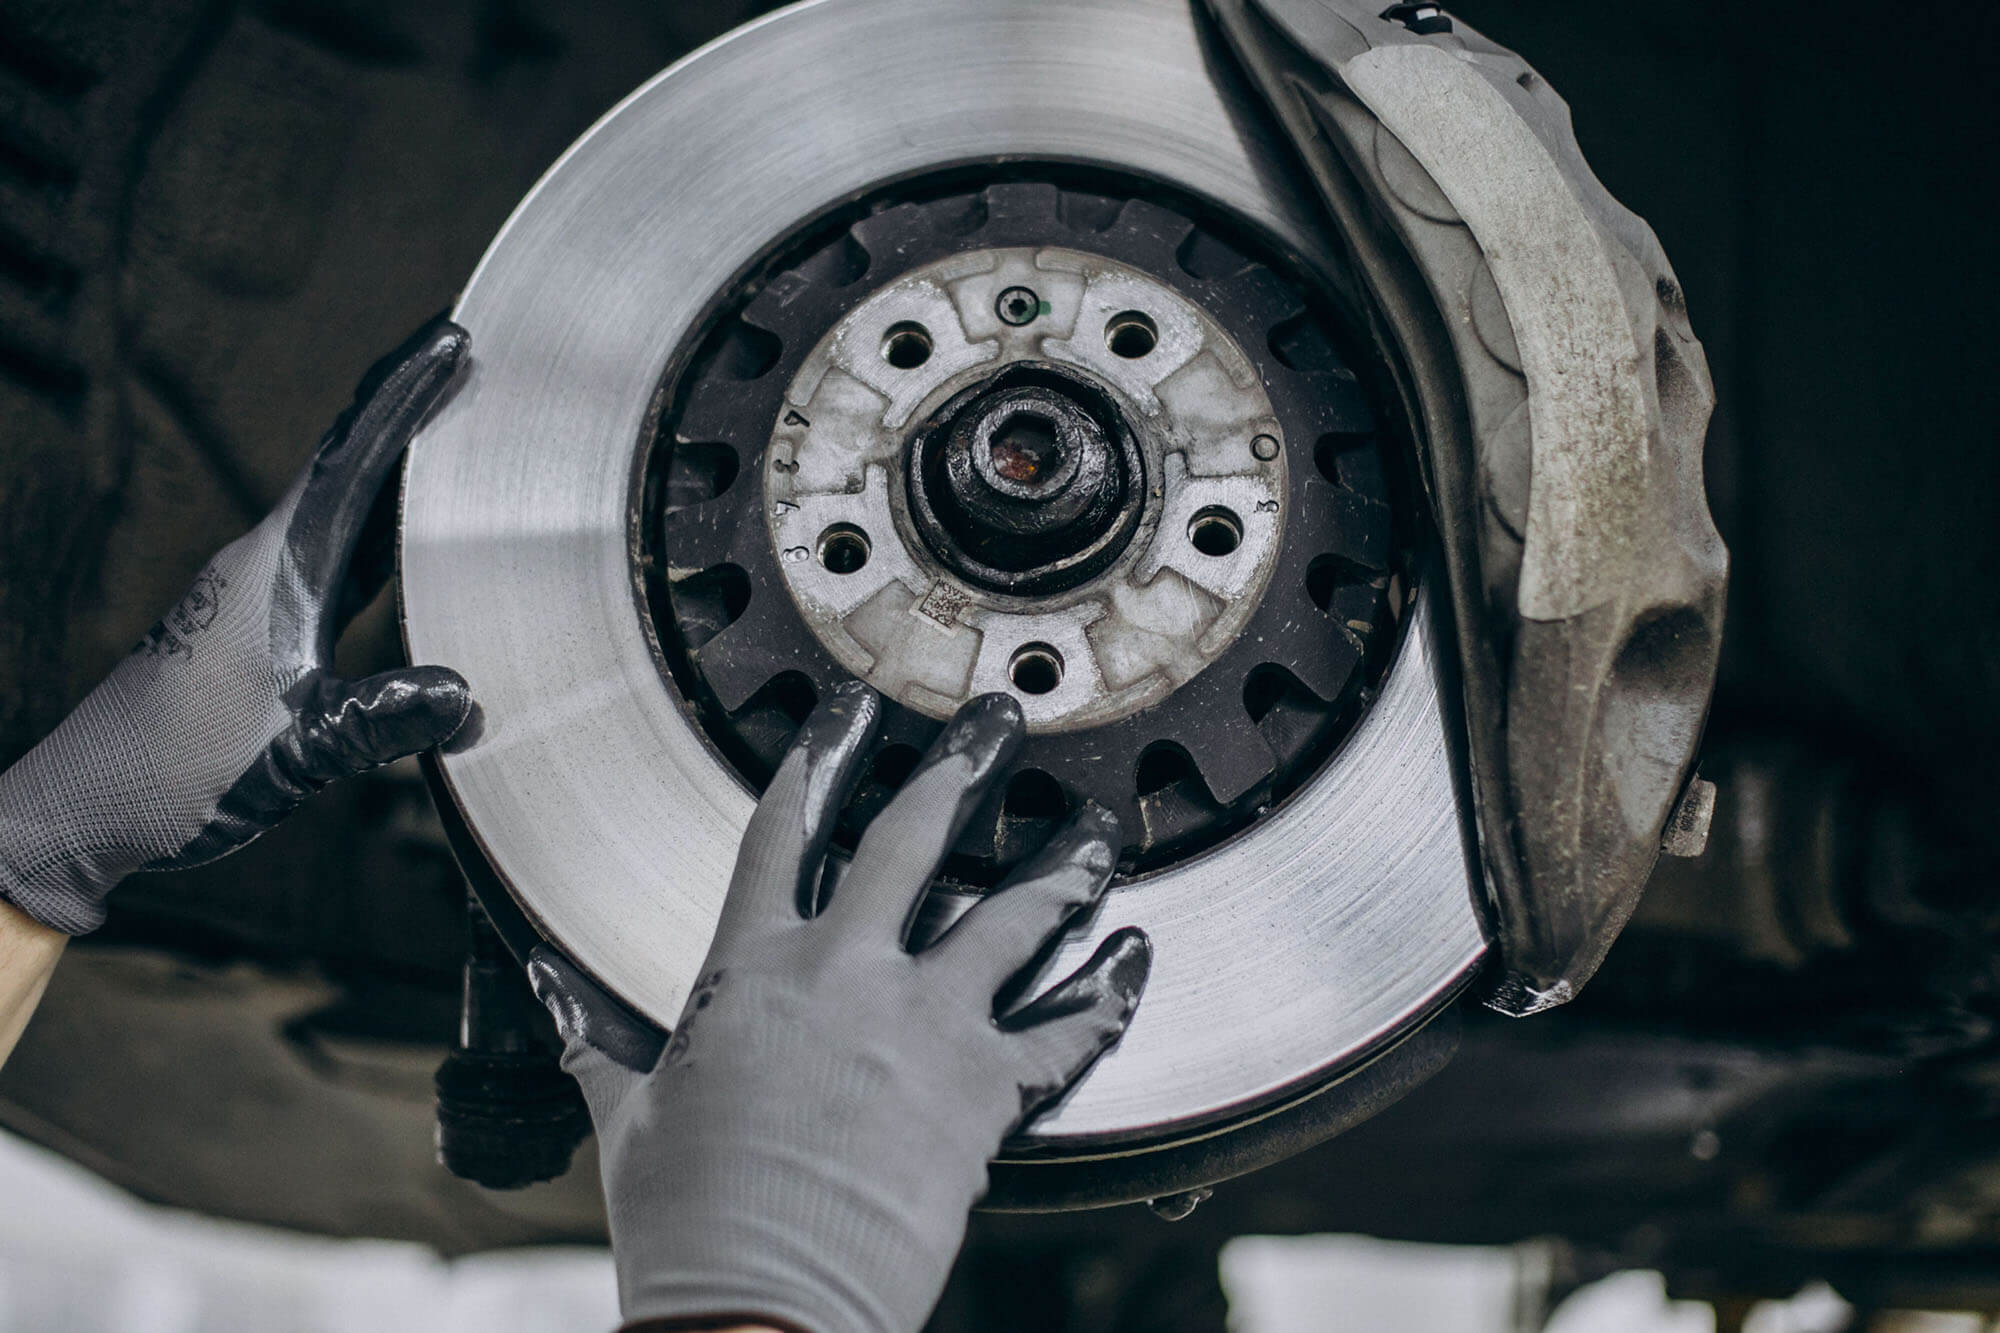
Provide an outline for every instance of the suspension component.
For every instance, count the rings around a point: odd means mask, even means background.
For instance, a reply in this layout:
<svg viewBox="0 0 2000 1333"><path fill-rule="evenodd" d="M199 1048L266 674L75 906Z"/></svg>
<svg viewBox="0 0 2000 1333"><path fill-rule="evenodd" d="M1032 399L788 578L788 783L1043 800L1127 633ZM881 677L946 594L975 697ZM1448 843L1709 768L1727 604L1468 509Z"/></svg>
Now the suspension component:
<svg viewBox="0 0 2000 1333"><path fill-rule="evenodd" d="M591 1129L580 1087L558 1064L561 1049L548 1015L530 989L520 965L508 951L477 898L468 893L468 930L459 1037L436 1072L438 1161L452 1174L492 1189L517 1189L566 1174L577 1147Z"/></svg>

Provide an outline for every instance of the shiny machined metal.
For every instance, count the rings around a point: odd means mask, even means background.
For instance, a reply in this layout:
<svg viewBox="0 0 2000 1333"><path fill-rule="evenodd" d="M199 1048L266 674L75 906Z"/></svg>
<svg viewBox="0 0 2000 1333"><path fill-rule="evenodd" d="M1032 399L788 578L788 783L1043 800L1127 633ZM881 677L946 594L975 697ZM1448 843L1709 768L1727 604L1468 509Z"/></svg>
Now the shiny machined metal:
<svg viewBox="0 0 2000 1333"><path fill-rule="evenodd" d="M827 333L795 377L772 436L764 507L782 575L808 626L844 667L896 700L941 719L977 693L1014 693L1033 730L1075 730L1134 713L1191 680L1234 640L1270 581L1282 529L1287 455L1259 458L1252 442L1283 436L1252 362L1215 322L1165 284L1116 261L1053 247L973 251L918 270L870 297ZM906 440L915 424L996 375L1041 364L1061 367L1098 393L1137 437L1130 500L1135 531L1087 583L1033 599L998 590L934 554L945 536L926 541L927 513L913 513ZM1059 433L1085 434L1053 392L1039 412L1055 456L1074 466L1087 441L1063 448ZM1022 289L1038 295L1039 315L1015 325L998 314L1000 297ZM961 424L989 469L993 421L984 416ZM1033 381L1000 394L999 419L1030 409ZM898 346L909 346L914 364L896 365ZM1143 339L1120 342L1125 329L1145 329Z"/></svg>
<svg viewBox="0 0 2000 1333"><path fill-rule="evenodd" d="M1001 158L1104 165L1215 202L1314 267L1334 264L1309 200L1289 188L1281 150L1211 80L1191 6L1171 0L821 0L777 13L702 50L634 93L567 153L517 210L472 278L456 311L473 338L472 372L412 448L403 506L402 593L412 660L452 664L470 679L482 715L440 763L443 782L490 867L537 927L644 1014L671 1026L703 958L754 798L714 756L664 673L637 590L638 465L656 392L713 300L801 225L889 180ZM1130 1032L1061 1106L1035 1123L1027 1146L1046 1153L1101 1156L1215 1131L1350 1070L1436 1013L1481 960L1427 594L1417 595L1380 694L1333 760L1265 820L1200 857L1120 887L1048 970L1072 968L1110 929L1136 922L1155 940L1154 976Z"/></svg>

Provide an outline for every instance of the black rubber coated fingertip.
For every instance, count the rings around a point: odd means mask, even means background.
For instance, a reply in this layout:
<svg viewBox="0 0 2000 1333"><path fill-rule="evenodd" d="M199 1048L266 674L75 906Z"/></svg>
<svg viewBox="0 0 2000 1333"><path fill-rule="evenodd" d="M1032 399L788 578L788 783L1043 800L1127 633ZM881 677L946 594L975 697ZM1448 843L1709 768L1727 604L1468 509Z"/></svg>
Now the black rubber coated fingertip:
<svg viewBox="0 0 2000 1333"><path fill-rule="evenodd" d="M469 349L470 335L467 330L450 319L448 314L440 313L415 333L390 359L392 364L418 363L446 369L454 368Z"/></svg>
<svg viewBox="0 0 2000 1333"><path fill-rule="evenodd" d="M466 330L440 314L371 366L359 381L352 401L324 437L311 465L311 482L293 527L320 535L310 546L312 556L306 563L308 585L328 591L336 587L376 498L395 469L419 424L448 392L468 351L470 338Z"/></svg>
<svg viewBox="0 0 2000 1333"><path fill-rule="evenodd" d="M1106 1044L1115 1039L1132 1017L1151 968L1151 944L1142 929L1125 926L1100 943L1086 963L1066 978L1010 1015L1003 1024L1013 1030L1025 1030L1074 1015L1094 1014L1098 1023L1112 1020L1102 1036Z"/></svg>
<svg viewBox="0 0 2000 1333"><path fill-rule="evenodd" d="M442 685L441 692L448 701L448 706L440 715L441 731L433 745L441 747L467 734L467 726L476 712L476 703L468 683L457 672L448 672L451 679Z"/></svg>
<svg viewBox="0 0 2000 1333"><path fill-rule="evenodd" d="M318 705L301 716L313 725L308 728L310 747L323 757L327 778L348 775L443 744L464 725L473 705L465 678L446 667L427 666L396 669L356 681L323 680L318 687Z"/></svg>
<svg viewBox="0 0 2000 1333"><path fill-rule="evenodd" d="M531 989L555 1021L560 1036L566 1045L585 1043L629 1070L644 1073L656 1064L665 1044L665 1034L614 998L559 951L540 944L531 951L526 969Z"/></svg>
<svg viewBox="0 0 2000 1333"><path fill-rule="evenodd" d="M579 1037L585 1027L586 1006L595 997L595 987L571 967L565 958L544 946L538 945L531 952L525 969L532 993L555 1020L559 1035L566 1044Z"/></svg>
<svg viewBox="0 0 2000 1333"><path fill-rule="evenodd" d="M445 395L457 377L469 349L470 338L466 330L447 319L441 319L427 329L428 337L406 365L405 370L415 381L411 392L412 406L419 418L428 413Z"/></svg>
<svg viewBox="0 0 2000 1333"><path fill-rule="evenodd" d="M422 702L415 708L425 732L431 737L423 748L445 744L458 734L472 713L474 702L469 684L459 672L443 666L419 666L407 669L404 677L415 690Z"/></svg>
<svg viewBox="0 0 2000 1333"><path fill-rule="evenodd" d="M961 706L955 719L978 719L983 726L1025 728L1025 719L1017 700L1005 692L991 692L974 697Z"/></svg>
<svg viewBox="0 0 2000 1333"><path fill-rule="evenodd" d="M1073 825L1080 830L1086 831L1107 843L1115 850L1122 843L1122 825L1114 812L1087 797L1073 819Z"/></svg>
<svg viewBox="0 0 2000 1333"><path fill-rule="evenodd" d="M365 409L393 380L410 389L421 412L448 384L469 349L470 333L442 312L412 334L393 350L375 362L363 376L355 391L356 408Z"/></svg>
<svg viewBox="0 0 2000 1333"><path fill-rule="evenodd" d="M439 354L448 354L454 361L468 350L470 342L469 331L442 313L435 320L433 326L437 331Z"/></svg>
<svg viewBox="0 0 2000 1333"><path fill-rule="evenodd" d="M880 696L874 689L861 680L847 680L841 682L828 691L820 706L832 710L857 710L861 708L880 709Z"/></svg>
<svg viewBox="0 0 2000 1333"><path fill-rule="evenodd" d="M1019 704L1007 694L989 693L975 698L962 705L933 746L931 756L938 759L961 754L971 759L976 772L984 774L1007 763L1017 754L1025 736L1025 722Z"/></svg>
<svg viewBox="0 0 2000 1333"><path fill-rule="evenodd" d="M547 1007L553 1002L551 997L568 988L568 968L565 960L544 945L537 945L531 951L525 968L531 989L539 1000Z"/></svg>
<svg viewBox="0 0 2000 1333"><path fill-rule="evenodd" d="M1152 946L1144 929L1129 925L1113 933L1099 949L1098 956L1102 963L1104 981L1111 992L1118 996L1128 1017L1136 1008L1149 976L1152 963Z"/></svg>
<svg viewBox="0 0 2000 1333"><path fill-rule="evenodd" d="M1121 842L1121 828L1115 814L1094 802L1087 800L1032 864L1037 871L1053 861L1089 871L1097 880L1092 896L1093 900L1104 891L1115 869Z"/></svg>
<svg viewBox="0 0 2000 1333"><path fill-rule="evenodd" d="M816 763L835 751L855 748L866 743L880 719L882 707L880 696L862 681L845 681L828 691L800 728L793 742L794 748L806 751L811 762Z"/></svg>

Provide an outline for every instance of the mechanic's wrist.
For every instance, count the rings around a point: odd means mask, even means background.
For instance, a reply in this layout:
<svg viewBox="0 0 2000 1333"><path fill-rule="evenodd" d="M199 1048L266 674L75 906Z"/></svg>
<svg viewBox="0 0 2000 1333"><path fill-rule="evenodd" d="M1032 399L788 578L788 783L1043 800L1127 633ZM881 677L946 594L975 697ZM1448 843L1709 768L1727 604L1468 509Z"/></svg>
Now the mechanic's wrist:
<svg viewBox="0 0 2000 1333"><path fill-rule="evenodd" d="M808 1329L795 1329L791 1327L779 1327L773 1323L717 1323L711 1315L705 1315L692 1323L679 1319L639 1319L619 1329L617 1333L813 1333Z"/></svg>
<svg viewBox="0 0 2000 1333"><path fill-rule="evenodd" d="M774 1256L795 1254L796 1240L779 1234L764 1238L761 1271L718 1272L714 1254L684 1253L674 1244L622 1244L613 1226L613 1256L677 1253L683 1261L620 1275L620 1304L626 1323L623 1331L642 1330L646 1333L855 1333L867 1330L895 1331L897 1320L887 1311L870 1307L884 1287L831 1255L820 1256L838 1276L828 1285L800 1282L794 1269L800 1265L772 1262ZM861 1284L872 1285L867 1297L841 1290ZM732 1242L737 1247L760 1244L746 1235Z"/></svg>
<svg viewBox="0 0 2000 1333"><path fill-rule="evenodd" d="M86 831L77 827L46 789L47 741L0 775L0 902L65 937L90 933L104 922L103 896L123 877L123 866L107 866L79 849L91 846Z"/></svg>

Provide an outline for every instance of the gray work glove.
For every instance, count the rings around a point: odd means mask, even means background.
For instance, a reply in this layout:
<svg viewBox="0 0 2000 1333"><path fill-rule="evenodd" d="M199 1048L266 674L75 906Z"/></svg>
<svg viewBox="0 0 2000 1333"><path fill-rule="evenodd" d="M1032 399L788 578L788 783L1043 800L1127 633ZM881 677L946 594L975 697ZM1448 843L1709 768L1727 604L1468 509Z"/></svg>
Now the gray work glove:
<svg viewBox="0 0 2000 1333"><path fill-rule="evenodd" d="M370 371L306 468L268 517L213 558L180 601L59 727L0 777L0 897L55 929L77 935L103 923L103 897L129 872L190 867L226 854L271 828L311 793L334 780L441 743L463 723L471 704L465 681L437 666L408 668L349 682L330 674L334 645L348 618L379 589L386 561L351 576L362 528L419 423L453 378L468 345L465 330L439 317Z"/></svg>
<svg viewBox="0 0 2000 1333"><path fill-rule="evenodd" d="M1092 806L934 944L914 955L904 944L918 905L965 821L1018 748L1024 727L1016 703L996 694L972 701L950 722L917 771L871 826L817 915L829 837L879 719L879 696L855 683L834 691L807 722L748 826L717 935L670 1043L549 949L537 949L528 970L567 1043L564 1065L581 1081L597 1131L624 1317L647 1329L763 1323L815 1333L916 1333L936 1303L1001 1141L1066 1088L1125 1030L1150 967L1150 945L1136 928L1114 933L1085 967L1029 1004L996 1015L996 998L1103 891L1114 868L1119 833L1112 815Z"/></svg>

